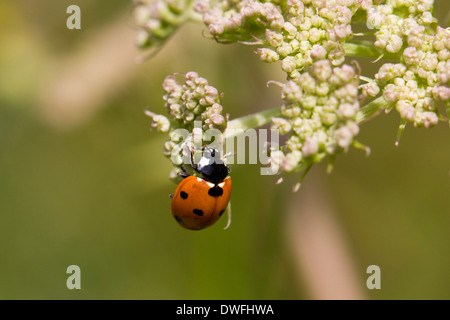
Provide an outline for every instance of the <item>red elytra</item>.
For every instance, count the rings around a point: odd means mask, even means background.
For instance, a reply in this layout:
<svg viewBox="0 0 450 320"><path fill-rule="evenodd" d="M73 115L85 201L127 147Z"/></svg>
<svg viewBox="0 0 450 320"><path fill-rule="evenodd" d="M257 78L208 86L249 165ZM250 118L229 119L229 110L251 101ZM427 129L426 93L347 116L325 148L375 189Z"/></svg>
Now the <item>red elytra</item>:
<svg viewBox="0 0 450 320"><path fill-rule="evenodd" d="M229 176L219 183L213 183L194 176L188 176L180 182L174 193L172 198L171 209L172 215L181 226L187 229L194 230L200 230L212 225L222 216L226 209L230 199L232 186L230 177Z"/></svg>

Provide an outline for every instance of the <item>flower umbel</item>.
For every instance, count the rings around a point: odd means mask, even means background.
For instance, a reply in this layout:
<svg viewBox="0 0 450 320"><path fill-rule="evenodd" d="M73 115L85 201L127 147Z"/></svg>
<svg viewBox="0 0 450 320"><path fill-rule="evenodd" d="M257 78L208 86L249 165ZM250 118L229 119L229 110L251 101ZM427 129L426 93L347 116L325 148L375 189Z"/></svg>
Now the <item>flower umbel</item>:
<svg viewBox="0 0 450 320"><path fill-rule="evenodd" d="M298 78L289 80L282 89L282 96L284 103L281 109L282 118L274 118L271 127L279 129L281 134L288 133L289 137L280 155L277 151L275 158L281 157L285 160L280 163L281 170L289 172L320 161L327 155L333 156L349 149L359 131L356 115L360 108L358 97L358 79L352 66L333 67L330 60L321 60L314 63L309 70L301 74Z"/></svg>
<svg viewBox="0 0 450 320"><path fill-rule="evenodd" d="M440 117L437 106L438 101L443 101L449 109L450 90L449 85L450 62L449 58L450 42L450 29L445 29L436 25L436 19L432 16L433 0L421 0L419 1L390 1L377 5L371 6L368 11L368 21L380 21L374 24L376 41L375 46L388 52L400 54L400 63L384 63L375 76L376 83L382 90L383 97L391 106L397 110L403 121L411 122L416 126L430 127L437 124ZM373 82L366 85L374 87Z"/></svg>
<svg viewBox="0 0 450 320"><path fill-rule="evenodd" d="M235 42L256 46L255 53L265 63L278 63L286 75L286 81L281 84L281 107L245 117L245 121L235 119L229 123L234 129L245 123L256 126L270 122L286 139L286 144L271 151L271 168L288 172L307 171L310 166L328 157L331 165L337 154L347 151L351 146L369 150L356 140L361 124L382 111L396 110L401 118L397 142L407 123L427 128L437 125L444 117L439 111L439 104L443 104L450 117L450 28L441 28L433 14L434 0L285 0L158 0L152 5L146 5L138 10L137 23L146 33L145 46L150 46L153 42L146 39L166 39L168 34L186 20L201 17L210 35L218 42ZM205 80L194 73L187 73L184 84L177 83L174 75L168 76L164 83L166 105L171 119L153 115L153 125L165 133L180 127L193 131L193 120L203 120L203 129L214 128L223 132L228 126L217 90L209 86ZM384 57L392 60L381 65L374 75L365 75L357 63L348 60L349 55L371 57L377 62ZM353 33L354 23L365 21L366 32ZM357 40L360 35L366 35L366 40ZM161 33L161 28L169 32Z"/></svg>
<svg viewBox="0 0 450 320"><path fill-rule="evenodd" d="M170 137L173 132L178 129L184 129L191 133L195 132L196 124L200 123L202 132L211 129L216 129L223 133L227 126L227 119L223 115L223 108L221 104L221 97L217 89L209 84L205 78L201 77L195 72L189 72L185 74L172 74L166 77L163 83L163 88L165 93L163 97L169 116L155 114L149 110L145 113L153 119L152 126L161 132L168 133ZM170 138L165 144L164 153L167 157L171 157L173 149L177 144Z"/></svg>

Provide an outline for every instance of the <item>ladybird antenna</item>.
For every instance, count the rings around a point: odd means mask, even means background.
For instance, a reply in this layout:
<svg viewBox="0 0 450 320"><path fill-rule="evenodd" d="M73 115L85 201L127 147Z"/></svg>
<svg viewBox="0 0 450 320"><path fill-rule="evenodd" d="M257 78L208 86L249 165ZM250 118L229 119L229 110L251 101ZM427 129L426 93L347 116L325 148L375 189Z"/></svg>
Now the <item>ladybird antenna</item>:
<svg viewBox="0 0 450 320"><path fill-rule="evenodd" d="M236 155L236 152L230 152L228 153L223 156L224 158L233 157Z"/></svg>
<svg viewBox="0 0 450 320"><path fill-rule="evenodd" d="M190 156L191 160L191 164L193 168L193 169L197 171L197 165L195 164L193 152L192 151Z"/></svg>
<svg viewBox="0 0 450 320"><path fill-rule="evenodd" d="M231 224L232 217L231 212L231 201L228 205L227 210L227 218L228 216L227 224L224 228L224 230L228 229Z"/></svg>

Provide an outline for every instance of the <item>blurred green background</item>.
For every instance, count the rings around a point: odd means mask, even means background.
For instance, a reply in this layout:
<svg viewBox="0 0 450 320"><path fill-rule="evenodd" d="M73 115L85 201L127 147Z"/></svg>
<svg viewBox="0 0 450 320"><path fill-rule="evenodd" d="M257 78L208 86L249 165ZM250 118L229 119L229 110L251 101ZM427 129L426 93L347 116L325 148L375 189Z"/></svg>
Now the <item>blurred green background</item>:
<svg viewBox="0 0 450 320"><path fill-rule="evenodd" d="M132 1L90 1L0 1L0 299L300 299L333 298L392 299L450 299L450 129L444 122L430 130L407 127L398 148L393 147L399 119L395 112L377 117L362 126L359 140L371 147L370 158L357 149L337 158L333 172L327 176L324 164L314 167L296 195L290 190L298 177L289 177L282 185L275 185L276 177L259 176L259 165L232 165L233 191L233 221L230 229L224 231L225 219L199 233L180 228L170 215L170 195L176 186L167 179L172 164L161 154L165 135L150 130L150 119L142 113L147 106L154 112L164 113L161 84L166 74L194 70L225 94L224 106L233 118L279 105L279 87L266 87L267 80L284 80L278 65L259 63L250 46L220 45L202 36L202 25L188 24L176 33L157 55L139 66L133 60L142 54L132 46L136 32L131 19ZM68 4L79 4L82 14L82 30L67 30ZM81 290L68 290L66 268L73 263L81 268ZM368 290L366 268L373 263L381 268L381 290ZM360 60L364 75L377 67L368 60ZM438 0L440 19L448 13L449 4ZM315 213L314 206L326 207L326 214ZM340 243L337 251L329 243Z"/></svg>

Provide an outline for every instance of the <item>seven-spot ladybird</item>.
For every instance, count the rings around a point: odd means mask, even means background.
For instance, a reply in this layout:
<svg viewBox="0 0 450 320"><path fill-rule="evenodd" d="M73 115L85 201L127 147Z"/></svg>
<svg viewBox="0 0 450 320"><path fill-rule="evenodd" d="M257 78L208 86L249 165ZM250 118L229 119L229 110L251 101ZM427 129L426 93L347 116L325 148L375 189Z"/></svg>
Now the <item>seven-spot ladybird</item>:
<svg viewBox="0 0 450 320"><path fill-rule="evenodd" d="M172 214L175 219L182 227L193 230L200 230L212 225L219 219L226 210L230 199L231 191L231 179L228 175L230 170L228 166L221 161L217 161L216 158L220 153L215 149L209 148L205 148L203 156L197 166L193 160L193 154L191 154L191 162L194 170L199 173L201 177L192 176L184 172L179 175L184 178L179 184L172 197L171 210Z"/></svg>

